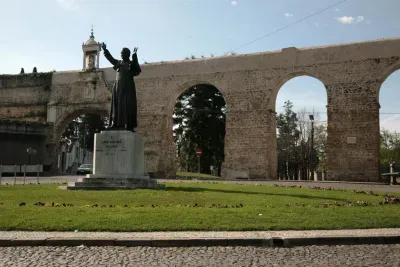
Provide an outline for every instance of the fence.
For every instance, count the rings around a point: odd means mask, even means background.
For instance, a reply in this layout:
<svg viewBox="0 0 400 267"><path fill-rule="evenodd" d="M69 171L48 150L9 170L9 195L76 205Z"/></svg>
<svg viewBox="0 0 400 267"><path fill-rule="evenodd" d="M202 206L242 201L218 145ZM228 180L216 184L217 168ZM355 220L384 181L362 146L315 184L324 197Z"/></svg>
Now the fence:
<svg viewBox="0 0 400 267"><path fill-rule="evenodd" d="M16 184L17 178L17 174L23 174L23 184L25 184L26 180L27 174L35 174L37 178L37 184L39 184L40 173L43 172L43 165L0 165L0 184L1 186L3 176L6 174L7 175L13 174L14 176L14 185Z"/></svg>
<svg viewBox="0 0 400 267"><path fill-rule="evenodd" d="M380 167L380 171L381 175L383 173L390 173L390 164L382 164ZM400 172L400 164L394 164L393 168L393 172Z"/></svg>

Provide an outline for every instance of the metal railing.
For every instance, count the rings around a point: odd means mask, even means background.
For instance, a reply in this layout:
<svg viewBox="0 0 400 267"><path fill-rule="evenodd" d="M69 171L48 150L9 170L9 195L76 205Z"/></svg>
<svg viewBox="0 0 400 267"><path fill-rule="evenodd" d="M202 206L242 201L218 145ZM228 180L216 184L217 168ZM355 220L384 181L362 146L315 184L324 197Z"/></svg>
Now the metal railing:
<svg viewBox="0 0 400 267"><path fill-rule="evenodd" d="M2 182L4 174L14 174L14 180L13 185L17 185L17 172L19 175L19 173L23 174L23 184L25 185L26 181L27 173L35 173L37 180L37 184L41 183L40 182L40 173L43 172L43 166L38 164L39 165L0 165L0 185L2 185Z"/></svg>

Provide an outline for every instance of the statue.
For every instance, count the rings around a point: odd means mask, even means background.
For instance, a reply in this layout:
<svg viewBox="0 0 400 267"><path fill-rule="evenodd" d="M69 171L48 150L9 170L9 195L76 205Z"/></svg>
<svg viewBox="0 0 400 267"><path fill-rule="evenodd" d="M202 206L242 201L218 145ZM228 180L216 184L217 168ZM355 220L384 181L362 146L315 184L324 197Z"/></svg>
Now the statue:
<svg viewBox="0 0 400 267"><path fill-rule="evenodd" d="M24 68L21 68L20 74L24 74L25 72L24 73Z"/></svg>
<svg viewBox="0 0 400 267"><path fill-rule="evenodd" d="M89 56L88 62L89 60L88 65L88 69L90 70L94 70L95 68L95 55L91 54Z"/></svg>
<svg viewBox="0 0 400 267"><path fill-rule="evenodd" d="M37 73L37 68L35 66L33 69L33 73Z"/></svg>
<svg viewBox="0 0 400 267"><path fill-rule="evenodd" d="M141 73L141 69L138 62L137 53L138 48L135 46L132 56L132 62L130 59L130 50L127 48L122 48L121 55L122 60L118 60L114 59L106 47L106 43L102 43L102 47L104 51L104 55L113 66L114 70L117 70L116 80L113 86L112 91L111 110L109 118L109 129L112 130L116 129L127 130L134 132L137 125L137 109L136 90L134 80L133 78Z"/></svg>

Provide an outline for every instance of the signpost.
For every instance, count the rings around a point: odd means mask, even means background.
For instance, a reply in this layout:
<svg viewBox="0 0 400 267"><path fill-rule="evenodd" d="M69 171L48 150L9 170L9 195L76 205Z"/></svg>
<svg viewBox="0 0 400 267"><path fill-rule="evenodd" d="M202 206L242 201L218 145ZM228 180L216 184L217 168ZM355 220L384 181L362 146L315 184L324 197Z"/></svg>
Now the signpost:
<svg viewBox="0 0 400 267"><path fill-rule="evenodd" d="M198 158L198 180L200 177L200 158L202 154L202 150L201 149L197 149L196 151L196 155Z"/></svg>

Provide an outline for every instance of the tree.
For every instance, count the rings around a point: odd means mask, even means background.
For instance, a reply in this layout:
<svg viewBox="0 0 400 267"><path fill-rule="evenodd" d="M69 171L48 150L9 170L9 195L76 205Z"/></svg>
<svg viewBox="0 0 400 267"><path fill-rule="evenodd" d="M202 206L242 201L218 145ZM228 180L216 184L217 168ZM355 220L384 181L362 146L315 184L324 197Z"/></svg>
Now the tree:
<svg viewBox="0 0 400 267"><path fill-rule="evenodd" d="M309 175L310 169L319 170L325 170L326 160L326 127L323 125L314 125L314 141L311 146L311 133L312 129L309 114L313 114L317 122L320 114L313 112L307 112L304 108L296 113L293 110L293 105L290 101L286 101L284 105L284 112L277 115L277 125L278 135L277 139L278 157L278 176L287 179L308 179Z"/></svg>
<svg viewBox="0 0 400 267"><path fill-rule="evenodd" d="M202 149L200 172L205 173L210 173L210 166L214 166L220 170L224 157L224 136L225 138L226 105L221 92L213 86L201 84L193 87L182 93L177 100L174 111L173 119L174 127L173 125L174 140L177 147L177 153L181 169L193 172L197 172L198 166L198 160L195 154L196 149Z"/></svg>
<svg viewBox="0 0 400 267"><path fill-rule="evenodd" d="M380 145L380 158L381 164L383 164L387 165L392 163L393 162L400 162L400 137L398 133L396 132L390 132L389 130L383 129L382 128L380 135L381 144Z"/></svg>
<svg viewBox="0 0 400 267"><path fill-rule="evenodd" d="M316 170L323 172L327 171L326 170L327 158L326 147L327 149L327 127L324 125L316 125L314 128L314 148L316 152L318 163L316 166Z"/></svg>
<svg viewBox="0 0 400 267"><path fill-rule="evenodd" d="M72 140L73 139L78 139L81 147L89 150L93 150L94 146L94 135L95 133L105 129L107 124L108 118L102 117L96 114L85 114L80 116L75 119L70 123L68 125L62 135L62 139Z"/></svg>
<svg viewBox="0 0 400 267"><path fill-rule="evenodd" d="M284 102L284 112L276 116L278 135L277 139L278 157L278 176L288 179L291 177L297 176L298 168L298 159L299 153L298 148L298 144L301 132L298 128L298 123L297 114L293 110L293 104L289 101Z"/></svg>

